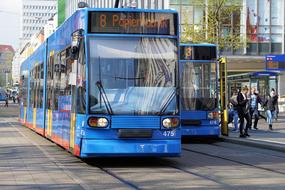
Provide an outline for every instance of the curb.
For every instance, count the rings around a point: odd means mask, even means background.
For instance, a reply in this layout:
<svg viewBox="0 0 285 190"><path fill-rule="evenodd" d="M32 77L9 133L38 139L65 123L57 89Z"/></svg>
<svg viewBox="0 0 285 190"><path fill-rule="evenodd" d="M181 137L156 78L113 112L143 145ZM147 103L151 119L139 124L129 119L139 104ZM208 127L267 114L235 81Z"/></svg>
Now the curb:
<svg viewBox="0 0 285 190"><path fill-rule="evenodd" d="M285 145L283 144L268 142L263 141L259 140L241 139L233 137L220 137L221 141L232 143L234 144L245 145L258 148L267 149L276 151L285 153Z"/></svg>

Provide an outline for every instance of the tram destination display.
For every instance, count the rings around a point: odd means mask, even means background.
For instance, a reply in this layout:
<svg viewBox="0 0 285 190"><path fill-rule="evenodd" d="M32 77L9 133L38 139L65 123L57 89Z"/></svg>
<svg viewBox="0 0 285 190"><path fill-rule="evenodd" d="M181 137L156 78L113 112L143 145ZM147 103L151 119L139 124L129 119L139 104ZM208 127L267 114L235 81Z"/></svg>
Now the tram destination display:
<svg viewBox="0 0 285 190"><path fill-rule="evenodd" d="M269 70L285 70L285 55L266 55L266 69Z"/></svg>
<svg viewBox="0 0 285 190"><path fill-rule="evenodd" d="M181 46L180 49L180 59L183 60L216 60L217 57L216 48L215 46Z"/></svg>
<svg viewBox="0 0 285 190"><path fill-rule="evenodd" d="M88 24L89 22L88 33L98 33L121 34L134 34L157 35L177 35L175 30L177 23L176 18L178 14L172 13L168 13L146 12L126 12L110 11L112 12L106 11L94 11L90 12L89 11Z"/></svg>

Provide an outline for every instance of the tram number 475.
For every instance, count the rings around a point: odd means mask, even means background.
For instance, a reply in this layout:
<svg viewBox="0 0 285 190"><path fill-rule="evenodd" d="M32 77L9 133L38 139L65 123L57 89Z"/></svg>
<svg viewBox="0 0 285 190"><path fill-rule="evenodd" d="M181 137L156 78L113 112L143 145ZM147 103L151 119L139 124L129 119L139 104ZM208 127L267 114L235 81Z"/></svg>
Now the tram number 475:
<svg viewBox="0 0 285 190"><path fill-rule="evenodd" d="M163 136L172 137L176 135L176 130L172 130L170 131L165 131L163 132Z"/></svg>

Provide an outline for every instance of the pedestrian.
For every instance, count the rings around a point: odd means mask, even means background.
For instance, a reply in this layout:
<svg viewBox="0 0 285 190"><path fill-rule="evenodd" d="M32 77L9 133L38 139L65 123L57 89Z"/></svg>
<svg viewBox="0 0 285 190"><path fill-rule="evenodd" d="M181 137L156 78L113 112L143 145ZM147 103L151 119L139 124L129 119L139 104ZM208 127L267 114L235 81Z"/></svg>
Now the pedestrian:
<svg viewBox="0 0 285 190"><path fill-rule="evenodd" d="M237 94L239 94L235 90L232 96L229 100L229 123L231 123L231 121L234 125L234 129L231 131L237 131L238 129L238 117L239 119L237 108L238 110Z"/></svg>
<svg viewBox="0 0 285 190"><path fill-rule="evenodd" d="M10 95L6 94L5 105L5 107L8 107L8 102L9 96Z"/></svg>
<svg viewBox="0 0 285 190"><path fill-rule="evenodd" d="M279 113L278 99L279 96L277 94L274 88L273 89L272 87L271 92L275 93L275 94L277 97L275 107L275 114L274 115L275 121L277 121Z"/></svg>
<svg viewBox="0 0 285 190"><path fill-rule="evenodd" d="M251 124L251 120L249 110L249 102L248 91L248 87L246 86L244 87L243 87L241 92L239 92L237 98L238 106L237 108L240 121L240 128L239 126L240 133L240 137L249 137L248 130L250 128ZM246 120L246 125L244 129L244 126L244 120Z"/></svg>
<svg viewBox="0 0 285 190"><path fill-rule="evenodd" d="M259 112L258 108L258 104L261 104L262 106L262 101L259 95L259 93L254 87L252 90L250 101L250 115L253 120L254 118L254 124L253 128L257 130L258 129L257 126L259 118L260 113Z"/></svg>
<svg viewBox="0 0 285 190"><path fill-rule="evenodd" d="M268 127L269 125L269 130L273 130L273 118L275 117L277 101L278 101L278 96L276 94L274 88L270 93L270 95L268 95L264 103L264 106L266 110L267 119Z"/></svg>

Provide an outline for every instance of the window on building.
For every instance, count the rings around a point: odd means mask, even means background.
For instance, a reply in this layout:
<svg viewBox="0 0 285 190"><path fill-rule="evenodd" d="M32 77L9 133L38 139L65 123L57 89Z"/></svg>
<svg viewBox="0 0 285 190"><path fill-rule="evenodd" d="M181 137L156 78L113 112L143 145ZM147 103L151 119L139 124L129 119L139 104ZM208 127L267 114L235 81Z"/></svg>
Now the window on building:
<svg viewBox="0 0 285 190"><path fill-rule="evenodd" d="M257 47L252 49L250 48L247 53L251 55L262 55L270 53L282 53L282 43L284 43L282 36L284 24L284 1L280 0L269 1L267 0L247 0L246 3L247 8L246 23L246 28L247 36L249 47Z"/></svg>

